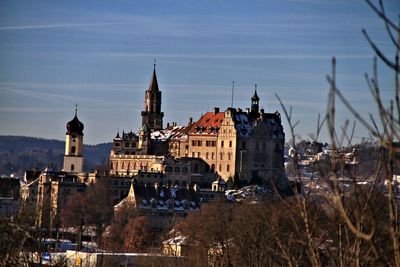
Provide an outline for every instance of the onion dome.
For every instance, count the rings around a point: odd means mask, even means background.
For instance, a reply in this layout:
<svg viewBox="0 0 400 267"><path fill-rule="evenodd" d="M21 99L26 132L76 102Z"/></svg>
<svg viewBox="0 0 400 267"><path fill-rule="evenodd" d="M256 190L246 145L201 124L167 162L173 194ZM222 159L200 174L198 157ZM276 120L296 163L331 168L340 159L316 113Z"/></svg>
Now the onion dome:
<svg viewBox="0 0 400 267"><path fill-rule="evenodd" d="M83 135L84 124L80 121L79 120L77 116L77 108L75 111L75 115L73 119L67 123L66 127L67 129L67 133L65 134L71 135L69 134L73 133L80 135Z"/></svg>

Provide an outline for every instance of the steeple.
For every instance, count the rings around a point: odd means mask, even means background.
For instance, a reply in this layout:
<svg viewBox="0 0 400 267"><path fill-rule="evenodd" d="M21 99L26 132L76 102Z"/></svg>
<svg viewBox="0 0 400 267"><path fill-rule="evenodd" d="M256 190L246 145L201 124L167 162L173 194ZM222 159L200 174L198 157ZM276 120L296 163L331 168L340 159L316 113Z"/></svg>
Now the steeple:
<svg viewBox="0 0 400 267"><path fill-rule="evenodd" d="M155 61L154 61L152 78L151 78L149 86L148 91L158 92L159 90L157 79L156 72L156 65Z"/></svg>
<svg viewBox="0 0 400 267"><path fill-rule="evenodd" d="M259 98L257 94L257 84L255 84L255 89L254 94L251 99L253 100L251 101L259 101Z"/></svg>
<svg viewBox="0 0 400 267"><path fill-rule="evenodd" d="M161 110L161 102L162 94L160 90L159 90L156 73L156 64L154 60L153 73L150 82L149 86L145 93L144 110L141 114L142 116L142 125L147 125L152 130L158 130L162 129L163 125L163 118L164 114Z"/></svg>

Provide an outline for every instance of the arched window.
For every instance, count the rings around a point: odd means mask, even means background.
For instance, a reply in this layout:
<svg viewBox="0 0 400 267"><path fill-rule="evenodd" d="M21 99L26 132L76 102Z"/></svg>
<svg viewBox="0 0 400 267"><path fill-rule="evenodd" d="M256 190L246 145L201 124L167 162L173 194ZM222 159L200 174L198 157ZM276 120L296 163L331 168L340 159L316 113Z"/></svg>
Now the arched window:
<svg viewBox="0 0 400 267"><path fill-rule="evenodd" d="M71 153L76 153L76 148L77 147L73 146L71 148Z"/></svg>
<svg viewBox="0 0 400 267"><path fill-rule="evenodd" d="M71 164L71 171L74 171L74 164Z"/></svg>
<svg viewBox="0 0 400 267"><path fill-rule="evenodd" d="M124 169L124 162L122 162L122 169Z"/></svg>
<svg viewBox="0 0 400 267"><path fill-rule="evenodd" d="M110 170L114 169L113 168L113 162L110 162Z"/></svg>
<svg viewBox="0 0 400 267"><path fill-rule="evenodd" d="M231 165L227 164L227 172L231 171L230 170L230 166Z"/></svg>

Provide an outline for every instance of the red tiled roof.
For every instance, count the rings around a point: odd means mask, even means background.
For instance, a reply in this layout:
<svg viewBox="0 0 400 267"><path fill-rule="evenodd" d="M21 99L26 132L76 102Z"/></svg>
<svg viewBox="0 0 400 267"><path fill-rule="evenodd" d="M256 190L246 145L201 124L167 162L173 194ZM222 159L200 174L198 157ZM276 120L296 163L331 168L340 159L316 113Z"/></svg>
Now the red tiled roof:
<svg viewBox="0 0 400 267"><path fill-rule="evenodd" d="M224 116L224 112L217 112L219 113L211 112L207 112L196 122L193 124L190 130L190 134L216 134L216 132L214 132L210 131L210 128L214 128L216 127L219 129L223 120ZM199 128L200 127L204 127L204 131L202 133L198 130Z"/></svg>

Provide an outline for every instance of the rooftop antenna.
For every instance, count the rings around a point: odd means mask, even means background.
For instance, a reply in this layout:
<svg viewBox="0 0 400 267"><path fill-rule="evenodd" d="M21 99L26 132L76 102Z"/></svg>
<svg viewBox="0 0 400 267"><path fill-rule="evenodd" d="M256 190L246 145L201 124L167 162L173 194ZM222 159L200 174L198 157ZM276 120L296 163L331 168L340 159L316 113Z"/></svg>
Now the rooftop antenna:
<svg viewBox="0 0 400 267"><path fill-rule="evenodd" d="M232 81L232 88L231 103L231 108L233 108L233 103L234 91L234 87L235 81Z"/></svg>

